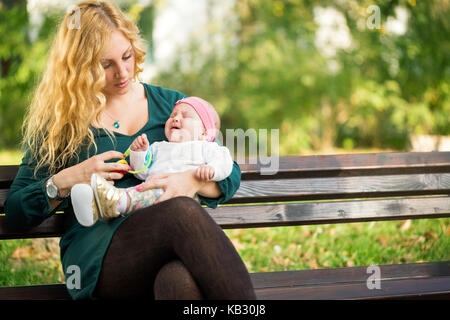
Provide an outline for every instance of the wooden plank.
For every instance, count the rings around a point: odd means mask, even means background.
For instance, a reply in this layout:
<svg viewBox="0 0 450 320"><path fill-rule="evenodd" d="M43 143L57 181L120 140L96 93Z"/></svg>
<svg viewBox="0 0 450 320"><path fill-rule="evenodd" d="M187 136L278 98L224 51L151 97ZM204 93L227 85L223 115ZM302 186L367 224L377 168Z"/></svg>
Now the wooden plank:
<svg viewBox="0 0 450 320"><path fill-rule="evenodd" d="M279 272L271 272L253 273L251 276L254 287L260 289L264 288L285 287L319 285L345 283L366 282L368 277L372 274L367 272L368 266L357 266L355 267L333 268L287 271ZM379 265L380 271L380 278L382 281L389 280L396 280L408 278L412 278L417 279L422 278L445 277L450 277L450 261L442 261L437 262L430 262L386 265Z"/></svg>
<svg viewBox="0 0 450 320"><path fill-rule="evenodd" d="M18 165L0 165L0 187L4 188L3 184L5 184L5 186L10 184L16 175L18 171L19 167Z"/></svg>
<svg viewBox="0 0 450 320"><path fill-rule="evenodd" d="M431 298L450 299L450 277L435 277L437 278L414 279L392 280L386 280L381 282L381 289L368 289L366 283L344 283L330 285L287 287L256 289L256 294L259 300L355 300L388 299L411 298Z"/></svg>
<svg viewBox="0 0 450 320"><path fill-rule="evenodd" d="M342 176L394 174L419 173L441 173L450 172L450 152L403 152L398 153L378 153L356 154L326 155L300 156L287 156L279 157L278 171L275 177L279 178L300 177L304 178L309 177L331 177ZM273 179L273 175L260 175L262 164L239 163L243 175L242 180L255 179ZM10 166L0 166L0 188L7 188L1 184L6 183L10 184L16 174L18 169L17 165Z"/></svg>
<svg viewBox="0 0 450 320"><path fill-rule="evenodd" d="M64 233L64 221L65 217L64 214L55 214L43 221L40 225L30 229L26 230L12 230L7 227L6 221L6 217L3 215L0 216L0 240L9 239L19 239L36 238L57 237L61 237Z"/></svg>
<svg viewBox="0 0 450 320"><path fill-rule="evenodd" d="M0 287L0 300L70 300L71 298L66 288L65 284L51 284L47 285L35 285L29 286L7 287Z"/></svg>
<svg viewBox="0 0 450 320"><path fill-rule="evenodd" d="M317 178L273 180L248 180L242 181L240 187L232 199L228 203L245 203L287 201L302 200L334 199L353 198L385 197L389 196L446 194L450 194L450 173L443 174L430 174L392 175L372 176L350 177L328 178Z"/></svg>
<svg viewBox="0 0 450 320"><path fill-rule="evenodd" d="M320 155L298 156L284 156L280 157L280 169L305 169L309 170L314 169L337 169L342 168L346 169L392 167L431 167L448 165L450 160L450 152L387 152L385 153L371 153L349 154ZM251 172L260 170L262 166L256 158L244 160L248 163L243 163L243 161L238 161L240 166L243 171Z"/></svg>
<svg viewBox="0 0 450 320"><path fill-rule="evenodd" d="M368 290L364 283L357 283L329 285L300 286L296 287L255 288L255 290L258 300L317 300L358 299L384 299L417 298L429 298L450 299L450 294L449 286L450 284L450 277L442 277L438 278L394 280L386 280L382 282L382 286L380 290ZM0 300L69 300L71 299L64 284L52 284L48 285L40 285L13 287L0 287Z"/></svg>
<svg viewBox="0 0 450 320"><path fill-rule="evenodd" d="M390 196L434 195L450 194L450 173L442 174L422 174L350 177L328 178L321 178L261 180L246 180L241 182L241 185L234 196L228 203L246 203L269 202L303 200L316 200L354 198L385 197ZM0 212L3 212L3 206L8 191L4 189L0 191Z"/></svg>
<svg viewBox="0 0 450 320"><path fill-rule="evenodd" d="M450 297L450 262L442 262L420 263L397 265L380 265L381 275L380 289L368 289L366 283L368 276L367 267L356 267L344 268L256 273L250 274L258 299L293 299L297 300L304 299L379 299L409 297L427 297L431 296ZM21 300L56 300L71 299L64 284L51 284L49 285L39 285L12 287L0 287L0 300L16 299Z"/></svg>
<svg viewBox="0 0 450 320"><path fill-rule="evenodd" d="M394 152L392 153L378 153L356 154L301 156L290 156L280 157L277 172L277 178L308 177L331 177L348 176L371 175L405 174L412 173L441 173L450 172L450 152ZM250 179L270 179L271 175L261 175L260 172L263 167L260 163L253 164L239 163L242 171L246 173L242 177L243 180Z"/></svg>
<svg viewBox="0 0 450 320"><path fill-rule="evenodd" d="M366 200L348 201L316 202L294 203L262 205L224 206L213 209L207 209L215 221L224 228L242 228L284 226L293 225L327 224L334 223L359 222L385 220L431 218L450 217L450 197L424 197L421 198Z"/></svg>
<svg viewBox="0 0 450 320"><path fill-rule="evenodd" d="M259 299L382 299L404 297L414 298L412 297L438 296L450 298L450 261L434 262L388 265L380 265L380 289L368 289L367 284L367 278L373 274L367 272L367 266L290 271L257 273L252 273L251 278Z"/></svg>
<svg viewBox="0 0 450 320"><path fill-rule="evenodd" d="M213 209L206 209L217 223L223 228L245 228L302 225L340 223L404 219L437 218L450 217L450 197L425 197L421 198L365 200L351 201L316 202L259 205L224 206ZM0 239L7 239L62 236L64 229L64 215L58 214L47 219L40 225L25 232L20 232L8 230L4 216L0 216Z"/></svg>
<svg viewBox="0 0 450 320"><path fill-rule="evenodd" d="M0 189L0 213L4 213L4 204L6 200L7 192L8 194L8 189Z"/></svg>

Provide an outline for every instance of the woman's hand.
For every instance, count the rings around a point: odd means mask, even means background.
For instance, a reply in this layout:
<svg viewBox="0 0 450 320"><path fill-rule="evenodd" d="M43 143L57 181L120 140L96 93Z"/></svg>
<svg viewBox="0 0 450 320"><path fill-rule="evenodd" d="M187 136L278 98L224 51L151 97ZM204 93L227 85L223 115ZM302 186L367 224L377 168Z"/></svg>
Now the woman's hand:
<svg viewBox="0 0 450 320"><path fill-rule="evenodd" d="M156 203L160 202L176 197L181 196L185 196L189 197L194 198L195 194L199 189L202 185L202 182L195 178L195 170L189 170L187 171L178 173L162 174L157 174L152 176L145 182L137 186L135 190L142 191L159 188L163 190L163 194L159 197Z"/></svg>
<svg viewBox="0 0 450 320"><path fill-rule="evenodd" d="M156 203L180 196L185 196L193 198L197 192L198 193L212 198L217 197L222 193L216 182L209 182L201 181L201 179L196 178L195 170L189 170L187 171L178 173L162 174L153 175L145 182L137 186L135 190L142 191L159 188L163 190L163 194L158 199ZM201 194L204 190L206 194Z"/></svg>
<svg viewBox="0 0 450 320"><path fill-rule="evenodd" d="M72 187L76 184L81 183L90 184L91 176L94 172L98 174L113 184L114 184L113 180L122 178L124 174L112 171L127 171L131 169L128 165L114 162L110 163L104 162L111 159L122 159L125 157L122 153L115 151L108 151L104 153L96 155L78 164L61 171L54 176L53 181L58 187L60 195L61 196L67 195Z"/></svg>

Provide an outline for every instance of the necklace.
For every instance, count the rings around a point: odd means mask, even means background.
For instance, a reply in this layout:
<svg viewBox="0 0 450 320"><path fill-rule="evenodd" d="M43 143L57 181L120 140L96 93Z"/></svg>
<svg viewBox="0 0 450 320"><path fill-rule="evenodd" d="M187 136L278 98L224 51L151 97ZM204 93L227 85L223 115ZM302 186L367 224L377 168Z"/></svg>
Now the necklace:
<svg viewBox="0 0 450 320"><path fill-rule="evenodd" d="M103 110L108 117L112 120L114 121L113 126L117 129L121 128L120 127L119 120L115 120L115 118L113 118L105 109Z"/></svg>

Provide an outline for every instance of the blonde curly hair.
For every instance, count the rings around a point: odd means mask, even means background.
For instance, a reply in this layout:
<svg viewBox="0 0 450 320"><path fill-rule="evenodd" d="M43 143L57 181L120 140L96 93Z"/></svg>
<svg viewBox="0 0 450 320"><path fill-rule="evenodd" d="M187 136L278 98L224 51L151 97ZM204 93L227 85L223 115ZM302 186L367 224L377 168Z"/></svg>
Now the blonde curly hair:
<svg viewBox="0 0 450 320"><path fill-rule="evenodd" d="M95 144L94 135L90 127L92 123L100 123L100 116L105 106L106 99L101 89L105 86L105 72L100 62L102 55L108 44L113 31L120 30L130 40L135 56L134 77L135 81L142 69L138 66L144 62L145 54L137 26L123 14L118 6L113 3L101 1L85 1L80 3L71 11L66 14L60 25L49 55L46 69L39 84L35 90L34 96L26 115L23 127L24 134L23 145L30 153L30 162L36 163L35 174L40 168L47 167L49 173L53 174L68 164L70 160L79 155L80 147L84 145L88 148ZM73 26L74 14L78 14L79 25Z"/></svg>

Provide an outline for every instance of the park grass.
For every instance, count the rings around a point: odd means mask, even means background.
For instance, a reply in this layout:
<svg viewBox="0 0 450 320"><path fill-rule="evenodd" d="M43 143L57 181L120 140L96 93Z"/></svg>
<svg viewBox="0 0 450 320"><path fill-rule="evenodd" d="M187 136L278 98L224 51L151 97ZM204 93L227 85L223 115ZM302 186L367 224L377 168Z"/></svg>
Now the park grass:
<svg viewBox="0 0 450 320"><path fill-rule="evenodd" d="M286 270L296 270L358 266L437 261L450 261L450 217L441 219L431 219L367 222L362 223L266 228L225 230L250 272L262 272ZM53 283L62 283L64 279L59 259L59 250L56 239L0 240L0 286L10 286Z"/></svg>
<svg viewBox="0 0 450 320"><path fill-rule="evenodd" d="M7 150L0 150L0 165L15 165L20 164L22 157L22 152L18 150L14 149L9 149Z"/></svg>
<svg viewBox="0 0 450 320"><path fill-rule="evenodd" d="M249 229L225 230L240 254L250 272L262 272L286 270L295 270L359 266L421 262L450 260L450 218L434 219L385 221L343 224L332 224L316 226L305 226Z"/></svg>
<svg viewBox="0 0 450 320"><path fill-rule="evenodd" d="M421 262L450 260L450 217L440 219L429 219L333 224L324 225L225 230L250 272L262 272L286 270L296 270L358 266ZM24 240L0 240L0 286L13 286L65 282L59 259L58 239L26 239ZM0 152L0 164L19 164L21 157L19 151Z"/></svg>
<svg viewBox="0 0 450 320"><path fill-rule="evenodd" d="M59 257L58 239L21 239L19 240L4 240L0 241L0 286L13 286L54 283L64 283L64 277Z"/></svg>

